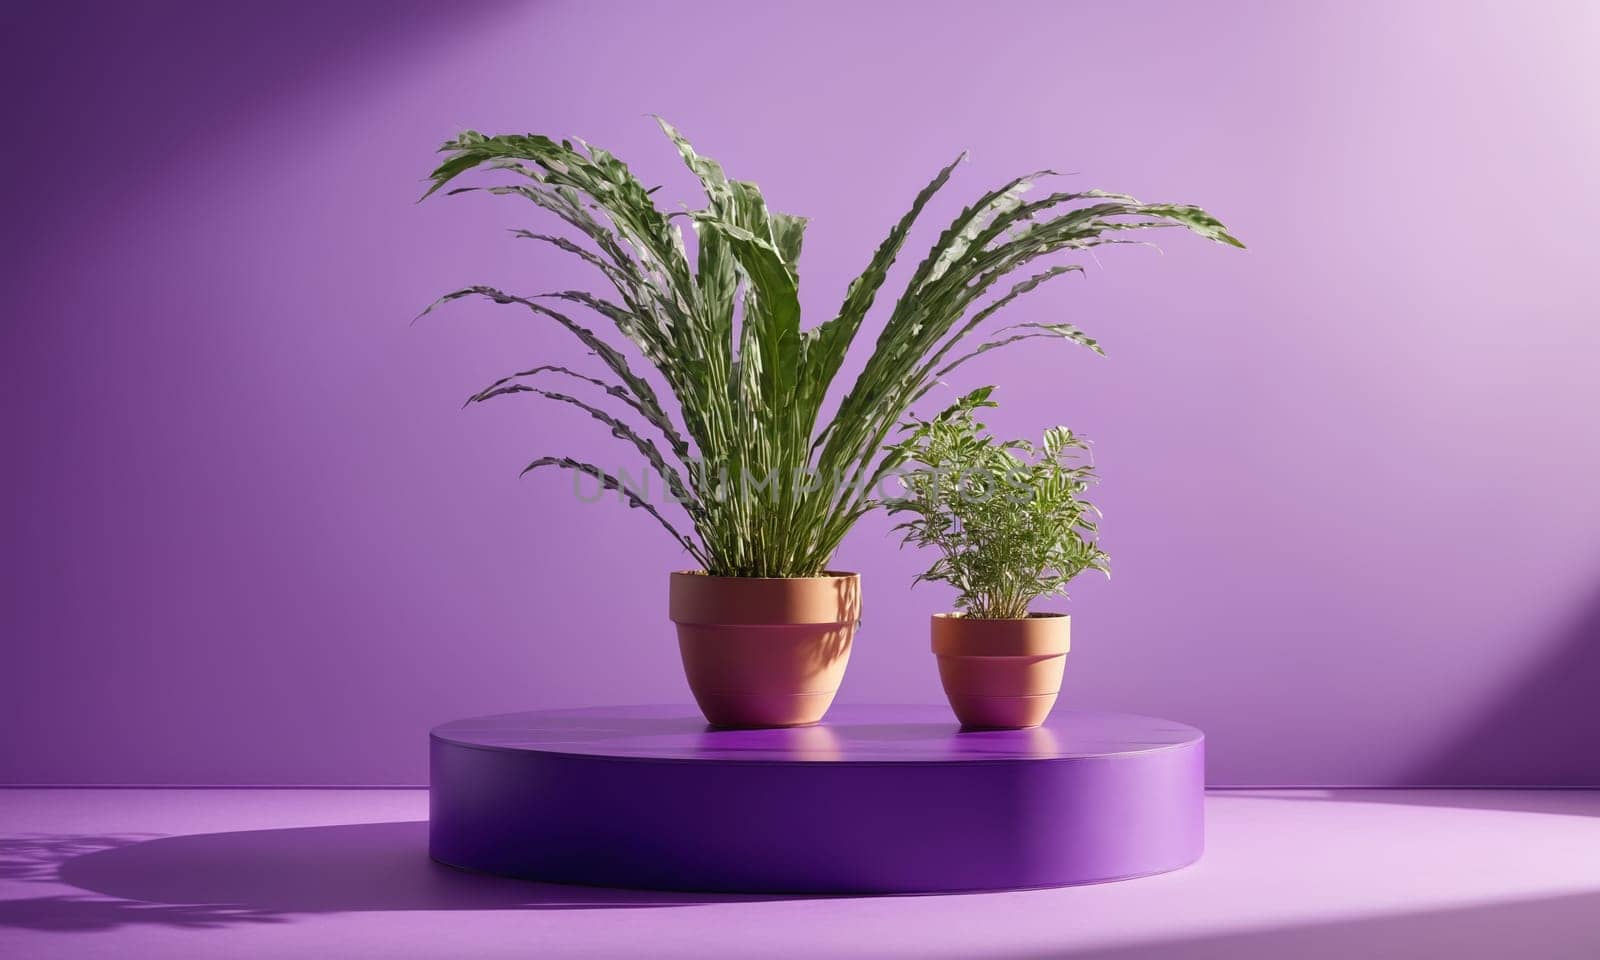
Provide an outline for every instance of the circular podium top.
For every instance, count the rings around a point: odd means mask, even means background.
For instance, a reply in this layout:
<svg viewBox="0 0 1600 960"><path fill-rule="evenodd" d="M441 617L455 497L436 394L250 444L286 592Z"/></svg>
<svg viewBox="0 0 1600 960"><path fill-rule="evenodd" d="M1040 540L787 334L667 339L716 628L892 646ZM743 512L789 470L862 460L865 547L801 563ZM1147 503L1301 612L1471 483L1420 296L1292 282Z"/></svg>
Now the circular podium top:
<svg viewBox="0 0 1600 960"><path fill-rule="evenodd" d="M712 728L689 707L630 706L513 713L448 722L432 730L434 740L459 747L595 758L716 763L943 764L968 761L1077 760L1141 755L1195 745L1203 739L1198 729L1172 721L1129 714L1058 709L1040 728L1009 731L962 731L945 706L837 705L820 725L743 731Z"/></svg>

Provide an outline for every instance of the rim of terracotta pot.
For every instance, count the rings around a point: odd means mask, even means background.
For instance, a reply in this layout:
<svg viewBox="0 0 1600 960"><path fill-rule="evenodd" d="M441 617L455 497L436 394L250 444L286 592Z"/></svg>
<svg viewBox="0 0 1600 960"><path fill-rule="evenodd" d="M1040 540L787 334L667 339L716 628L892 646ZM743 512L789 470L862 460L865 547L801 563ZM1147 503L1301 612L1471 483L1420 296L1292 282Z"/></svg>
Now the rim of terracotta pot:
<svg viewBox="0 0 1600 960"><path fill-rule="evenodd" d="M720 581L782 582L835 580L843 578L860 578L859 572L841 571L824 571L821 575L806 577L756 577L712 575L702 569L672 570L672 576L694 577Z"/></svg>
<svg viewBox="0 0 1600 960"><path fill-rule="evenodd" d="M1070 614L1051 612L1030 613L1026 618L991 619L969 617L959 612L932 614L930 630L932 651L939 656L1012 657L1034 657L1064 655L1070 651Z"/></svg>
<svg viewBox="0 0 1600 960"><path fill-rule="evenodd" d="M932 617L937 620L958 621L973 623L1019 623L1035 620L1050 620L1065 619L1070 620L1070 614L1058 612L1038 612L1030 611L1024 618L986 618L974 617L959 611L933 613Z"/></svg>
<svg viewBox="0 0 1600 960"><path fill-rule="evenodd" d="M703 571L673 571L669 591L669 619L680 624L781 625L826 624L851 624L859 622L861 600L860 575L852 572L828 572L821 576L788 578L711 576Z"/></svg>

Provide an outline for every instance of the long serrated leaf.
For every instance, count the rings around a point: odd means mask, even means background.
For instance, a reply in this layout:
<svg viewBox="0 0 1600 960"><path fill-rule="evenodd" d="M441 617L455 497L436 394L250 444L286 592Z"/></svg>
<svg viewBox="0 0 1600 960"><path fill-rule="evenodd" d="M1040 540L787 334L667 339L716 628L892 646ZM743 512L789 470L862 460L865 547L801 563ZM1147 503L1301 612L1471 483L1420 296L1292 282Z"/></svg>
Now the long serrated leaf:
<svg viewBox="0 0 1600 960"><path fill-rule="evenodd" d="M570 457L542 457L530 462L521 472L521 476L544 467L554 467L579 472L592 477L601 483L603 489L616 492L625 498L630 507L641 509L649 514L702 565L708 562L701 550L670 523L655 507L618 479L592 463L582 462Z"/></svg>
<svg viewBox="0 0 1600 960"><path fill-rule="evenodd" d="M551 373L584 382L599 388L608 395L627 405L663 433L675 455L686 466L690 466L690 450L686 442L669 421L660 419L624 386L586 375L559 365L541 365L500 378L468 398L464 405L485 401L500 396L516 393L533 392L537 389L520 382L543 373Z"/></svg>

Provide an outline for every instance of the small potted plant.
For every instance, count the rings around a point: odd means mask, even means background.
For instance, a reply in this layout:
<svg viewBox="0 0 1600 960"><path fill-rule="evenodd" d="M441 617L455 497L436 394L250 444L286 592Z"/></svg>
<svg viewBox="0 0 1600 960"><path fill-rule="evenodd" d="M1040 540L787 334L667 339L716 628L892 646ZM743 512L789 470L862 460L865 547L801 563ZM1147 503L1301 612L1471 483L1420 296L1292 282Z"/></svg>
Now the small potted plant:
<svg viewBox="0 0 1600 960"><path fill-rule="evenodd" d="M691 559L695 569L671 573L668 603L689 685L708 721L725 726L789 726L819 721L838 689L860 616L860 578L830 566L836 549L856 521L879 503L873 492L896 466L883 445L906 409L952 369L991 349L1029 338L1055 338L1091 347L1095 343L1068 323L1017 323L973 347L969 339L993 314L1052 279L1083 268L1049 258L1083 254L1100 245L1134 242L1129 233L1176 227L1215 242L1242 247L1217 219L1196 206L1138 201L1097 190L1055 191L1029 200L1024 193L1049 172L1012 178L963 207L913 270L859 365L844 363L919 215L965 156L938 171L876 250L832 317L807 327L801 323L798 264L807 219L771 209L755 183L734 179L663 120L663 131L705 191L704 206L668 213L621 159L596 145L532 134L485 135L469 131L445 143L428 192L484 193L524 200L565 224L564 233L513 232L585 262L602 284L523 296L487 286L463 286L434 304L478 297L525 311L533 320L562 327L592 355L588 372L542 361L492 383L469 401L522 394L577 408L604 427L662 483L652 492L614 468L561 455L538 456L524 468L576 470L654 518ZM497 181L460 187L458 177L479 170L498 173ZM847 365L858 371L848 388L834 385ZM654 379L639 374L639 359L654 368Z"/></svg>
<svg viewBox="0 0 1600 960"><path fill-rule="evenodd" d="M935 547L941 555L916 581L942 581L957 589L956 612L935 614L931 623L932 647L949 704L964 727L1008 730L1042 724L1058 698L1070 636L1070 617L1063 612L1030 612L1030 605L1040 597L1065 597L1068 582L1091 568L1109 576L1108 555L1096 544L1098 510L1082 496L1097 477L1083 457L1088 445L1064 426L1046 430L1040 448L1022 440L996 441L985 433L975 411L992 406L990 386L971 392L931 420L908 420L909 437L892 448L894 457L915 467L901 476L905 495L885 501L890 514L910 516L897 526L907 544Z"/></svg>

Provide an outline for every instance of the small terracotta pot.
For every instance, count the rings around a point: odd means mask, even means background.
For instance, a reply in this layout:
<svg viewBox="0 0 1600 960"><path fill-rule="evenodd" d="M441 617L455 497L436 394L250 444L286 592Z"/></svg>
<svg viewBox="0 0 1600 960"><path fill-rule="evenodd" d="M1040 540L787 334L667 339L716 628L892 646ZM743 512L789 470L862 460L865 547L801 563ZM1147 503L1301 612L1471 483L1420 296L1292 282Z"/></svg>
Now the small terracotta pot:
<svg viewBox="0 0 1600 960"><path fill-rule="evenodd" d="M1070 639L1070 617L1063 614L1031 614L1025 619L995 620L969 618L959 613L934 614L931 624L932 648L937 657L940 677L950 705L964 727L994 729L1017 729L1037 726L1045 720L1058 698Z"/></svg>
<svg viewBox="0 0 1600 960"><path fill-rule="evenodd" d="M857 573L833 573L811 578L761 578L715 577L695 570L672 573L668 609L676 626L686 678L703 715L713 725L731 727L781 727L815 723L821 719L833 701L844 672L860 616L860 585Z"/></svg>

